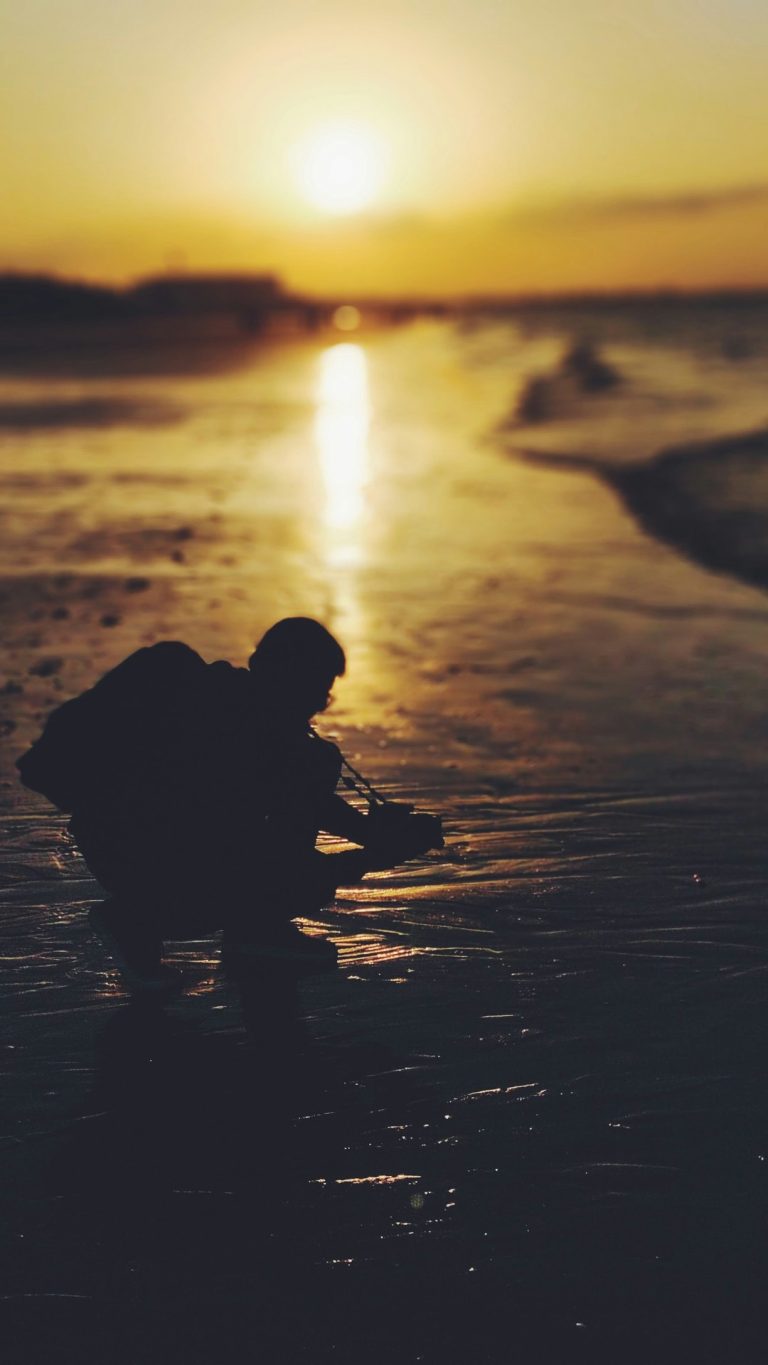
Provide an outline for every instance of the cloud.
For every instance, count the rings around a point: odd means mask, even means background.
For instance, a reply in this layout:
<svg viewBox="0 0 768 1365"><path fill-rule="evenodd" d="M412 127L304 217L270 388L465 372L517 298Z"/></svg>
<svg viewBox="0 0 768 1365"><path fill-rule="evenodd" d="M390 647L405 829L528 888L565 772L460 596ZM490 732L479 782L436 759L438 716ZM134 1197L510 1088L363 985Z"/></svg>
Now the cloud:
<svg viewBox="0 0 768 1365"><path fill-rule="evenodd" d="M508 212L505 216L506 225L565 226L661 217L699 216L731 208L768 204L768 181L747 185L663 194L642 194L573 199L533 205L523 205Z"/></svg>

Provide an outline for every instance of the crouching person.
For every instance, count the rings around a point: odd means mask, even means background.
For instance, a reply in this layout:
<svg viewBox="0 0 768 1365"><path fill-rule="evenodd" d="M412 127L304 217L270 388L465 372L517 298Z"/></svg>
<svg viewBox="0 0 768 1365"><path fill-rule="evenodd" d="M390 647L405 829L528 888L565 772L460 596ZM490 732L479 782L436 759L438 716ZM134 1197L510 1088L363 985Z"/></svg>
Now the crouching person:
<svg viewBox="0 0 768 1365"><path fill-rule="evenodd" d="M70 830L94 875L111 897L90 912L90 921L133 991L165 991L180 984L180 976L162 962L163 939L196 937L223 928L225 961L243 971L256 962L286 961L301 970L334 965L337 952L328 940L303 935L291 921L332 902L338 887L355 885L370 871L389 867L442 845L438 821L396 806L364 815L336 793L343 759L337 747L315 735L310 720L328 706L333 683L346 670L342 647L322 625L306 618L287 618L268 630L244 669L222 661L208 665L186 645L171 641L137 652L85 694L55 711L38 743L18 761L22 780L71 813ZM360 846L352 851L323 854L315 846L321 830Z"/></svg>

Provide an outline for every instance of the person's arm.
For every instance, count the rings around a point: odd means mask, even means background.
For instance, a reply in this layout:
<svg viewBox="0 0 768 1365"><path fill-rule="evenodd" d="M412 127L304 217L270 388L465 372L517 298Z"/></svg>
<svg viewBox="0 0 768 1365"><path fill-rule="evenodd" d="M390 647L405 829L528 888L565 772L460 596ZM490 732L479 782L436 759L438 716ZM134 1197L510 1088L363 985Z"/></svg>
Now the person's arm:
<svg viewBox="0 0 768 1365"><path fill-rule="evenodd" d="M321 893L331 898L339 886L350 886L360 882L367 872L388 870L409 857L416 856L412 851L392 848L381 849L358 849L336 853L315 853L315 870L320 879Z"/></svg>
<svg viewBox="0 0 768 1365"><path fill-rule="evenodd" d="M403 828L382 834L374 828L370 838L366 838L371 817L358 816L363 826L361 834L366 846L360 849L328 854L316 853L316 858L320 860L323 880L335 890L338 886L356 884L369 871L382 871L419 856L436 847L434 825L431 817L418 817ZM340 802L349 813L360 815L345 803ZM344 830L338 831L350 838L357 837ZM430 822L428 829L424 829L423 824L428 818Z"/></svg>
<svg viewBox="0 0 768 1365"><path fill-rule="evenodd" d="M383 870L443 846L440 821L434 817L413 811L411 807L394 804L383 806L365 816L334 793L326 801L320 813L320 826L324 831L341 836L363 848L368 857L367 870Z"/></svg>
<svg viewBox="0 0 768 1365"><path fill-rule="evenodd" d="M364 845L368 839L370 829L366 816L334 793L327 798L320 812L320 826L325 832L342 837L353 843Z"/></svg>

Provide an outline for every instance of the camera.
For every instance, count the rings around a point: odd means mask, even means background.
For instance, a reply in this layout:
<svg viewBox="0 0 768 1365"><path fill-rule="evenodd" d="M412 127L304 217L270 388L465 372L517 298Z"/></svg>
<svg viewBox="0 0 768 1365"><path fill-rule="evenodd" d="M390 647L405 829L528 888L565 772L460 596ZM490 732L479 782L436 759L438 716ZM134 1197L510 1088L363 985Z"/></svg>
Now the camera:
<svg viewBox="0 0 768 1365"><path fill-rule="evenodd" d="M386 866L444 847L441 816L415 811L411 804L386 801L369 803L368 820L370 831L365 843L365 849Z"/></svg>

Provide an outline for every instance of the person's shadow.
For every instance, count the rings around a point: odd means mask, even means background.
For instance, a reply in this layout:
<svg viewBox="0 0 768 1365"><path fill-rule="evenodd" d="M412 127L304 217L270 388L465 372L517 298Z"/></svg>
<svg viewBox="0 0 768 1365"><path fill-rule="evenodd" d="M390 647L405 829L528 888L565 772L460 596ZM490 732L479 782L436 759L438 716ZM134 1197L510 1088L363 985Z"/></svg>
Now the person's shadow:
<svg viewBox="0 0 768 1365"><path fill-rule="evenodd" d="M135 999L111 1019L97 1043L97 1076L93 1099L107 1129L103 1146L105 1175L119 1185L134 1204L200 1190L226 1199L262 1184L267 1197L281 1182L275 1179L280 1167L290 1167L290 1132L298 1101L305 1085L307 1039L300 1012L296 983L289 978L237 979L242 1015L234 1014L231 1027L210 1029L209 1016L181 1017L153 1000Z"/></svg>
<svg viewBox="0 0 768 1365"><path fill-rule="evenodd" d="M303 999L295 978L267 974L231 982L240 1003L212 1016L209 997L182 1009L138 998L115 1011L96 1041L96 1083L52 1171L58 1210L51 1250L59 1261L76 1228L79 1283L88 1285L93 1302L82 1344L85 1356L94 1332L114 1361L223 1358L247 1342L266 1359L312 1359L312 1332L333 1336L338 1306L328 1292L326 1257L334 1237L325 1179L345 1169L351 1126L362 1121L358 1099L360 1079L392 1062L389 1047L361 1042L356 1032L328 1040L313 1033L318 1000ZM341 976L322 1007L345 1010L344 982ZM297 1285L301 1285L301 1312L296 1307Z"/></svg>

